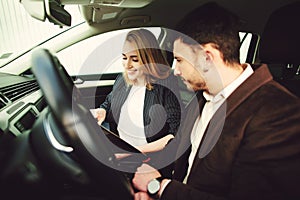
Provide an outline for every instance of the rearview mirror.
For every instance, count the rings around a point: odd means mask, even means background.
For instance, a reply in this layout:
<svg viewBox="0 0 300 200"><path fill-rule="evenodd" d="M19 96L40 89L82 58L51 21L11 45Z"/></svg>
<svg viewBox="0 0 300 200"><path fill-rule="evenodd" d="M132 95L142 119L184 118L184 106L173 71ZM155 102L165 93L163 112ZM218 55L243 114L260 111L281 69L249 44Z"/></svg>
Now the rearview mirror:
<svg viewBox="0 0 300 200"><path fill-rule="evenodd" d="M45 8L47 17L49 21L55 24L62 26L71 26L71 16L64 8L64 6L59 3L58 0L44 0L45 4Z"/></svg>
<svg viewBox="0 0 300 200"><path fill-rule="evenodd" d="M64 5L60 4L59 0L20 0L20 1L23 5L26 11L33 17L39 20L44 21L45 21L46 18L51 22L57 25L62 26L71 26L71 15L64 9Z"/></svg>

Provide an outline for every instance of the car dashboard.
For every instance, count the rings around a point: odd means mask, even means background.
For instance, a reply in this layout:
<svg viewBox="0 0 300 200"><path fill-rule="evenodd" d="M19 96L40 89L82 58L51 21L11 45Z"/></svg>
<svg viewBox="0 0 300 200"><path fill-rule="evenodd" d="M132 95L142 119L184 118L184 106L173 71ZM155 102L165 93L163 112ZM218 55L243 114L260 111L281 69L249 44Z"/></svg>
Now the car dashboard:
<svg viewBox="0 0 300 200"><path fill-rule="evenodd" d="M18 76L9 74L1 73L0 76L0 126L0 136L7 135L18 136L31 129L37 117L42 110L46 107L46 103L40 90L37 81L32 77L22 76Z"/></svg>
<svg viewBox="0 0 300 200"><path fill-rule="evenodd" d="M24 197L32 199L46 199L79 197L78 199L86 199L90 194L97 199L100 197L114 195L120 196L124 193L111 194L107 189L99 190L99 186L107 188L107 184L96 182L102 179L104 175L109 175L111 184L123 191L126 196L131 196L129 184L128 177L113 169L107 167L92 156L93 160L92 164L96 166L96 170L90 169L91 163L86 161L86 156L81 156L77 155L84 146L80 146L74 150L66 152L56 148L51 139L48 138L50 133L60 145L69 146L69 140L66 140L62 135L66 130L54 119L55 117L48 107L51 105L46 102L45 97L35 77L31 75L15 75L0 73L0 167L1 171L0 176L0 188L2 188L1 199L20 199L20 197ZM125 164L136 165L135 162L124 160ZM100 129L96 122L92 122L96 127ZM90 173L98 175L93 178ZM49 125L45 130L45 124ZM83 162L78 158L83 158ZM99 151L103 150L102 146Z"/></svg>

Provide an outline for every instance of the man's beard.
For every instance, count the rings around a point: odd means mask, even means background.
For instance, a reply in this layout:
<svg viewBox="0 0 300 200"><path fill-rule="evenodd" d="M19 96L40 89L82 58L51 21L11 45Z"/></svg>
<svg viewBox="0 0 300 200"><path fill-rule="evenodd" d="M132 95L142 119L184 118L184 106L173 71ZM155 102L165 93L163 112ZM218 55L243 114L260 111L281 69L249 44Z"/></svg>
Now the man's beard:
<svg viewBox="0 0 300 200"><path fill-rule="evenodd" d="M190 81L187 81L188 85L187 84L187 89L191 91L207 90L207 86L205 82L199 82L195 83Z"/></svg>

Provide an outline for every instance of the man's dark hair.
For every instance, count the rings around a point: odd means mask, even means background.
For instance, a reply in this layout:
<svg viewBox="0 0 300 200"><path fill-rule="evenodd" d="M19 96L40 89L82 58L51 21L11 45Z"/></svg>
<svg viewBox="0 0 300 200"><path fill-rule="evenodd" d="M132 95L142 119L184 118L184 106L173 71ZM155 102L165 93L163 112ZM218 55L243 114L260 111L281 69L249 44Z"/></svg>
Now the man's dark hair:
<svg viewBox="0 0 300 200"><path fill-rule="evenodd" d="M230 63L239 63L239 56L240 42L239 33L240 21L237 16L230 12L224 8L213 2L205 4L197 8L187 15L177 26L176 30L186 35L181 37L184 43L189 44L195 44L193 40L195 40L198 43L202 45L210 43L213 43L215 48L219 50L223 55L223 61ZM192 40L187 37L193 38Z"/></svg>

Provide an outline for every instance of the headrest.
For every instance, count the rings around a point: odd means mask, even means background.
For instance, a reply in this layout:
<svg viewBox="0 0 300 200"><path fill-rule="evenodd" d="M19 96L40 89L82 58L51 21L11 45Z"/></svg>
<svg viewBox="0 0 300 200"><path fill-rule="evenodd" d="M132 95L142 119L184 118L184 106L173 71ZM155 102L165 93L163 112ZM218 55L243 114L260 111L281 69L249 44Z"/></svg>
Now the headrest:
<svg viewBox="0 0 300 200"><path fill-rule="evenodd" d="M259 55L261 62L265 63L284 64L300 63L300 29L299 25L300 13L300 2L296 2L291 4L284 6L273 12L267 22L263 33L261 39L260 47L259 51Z"/></svg>

